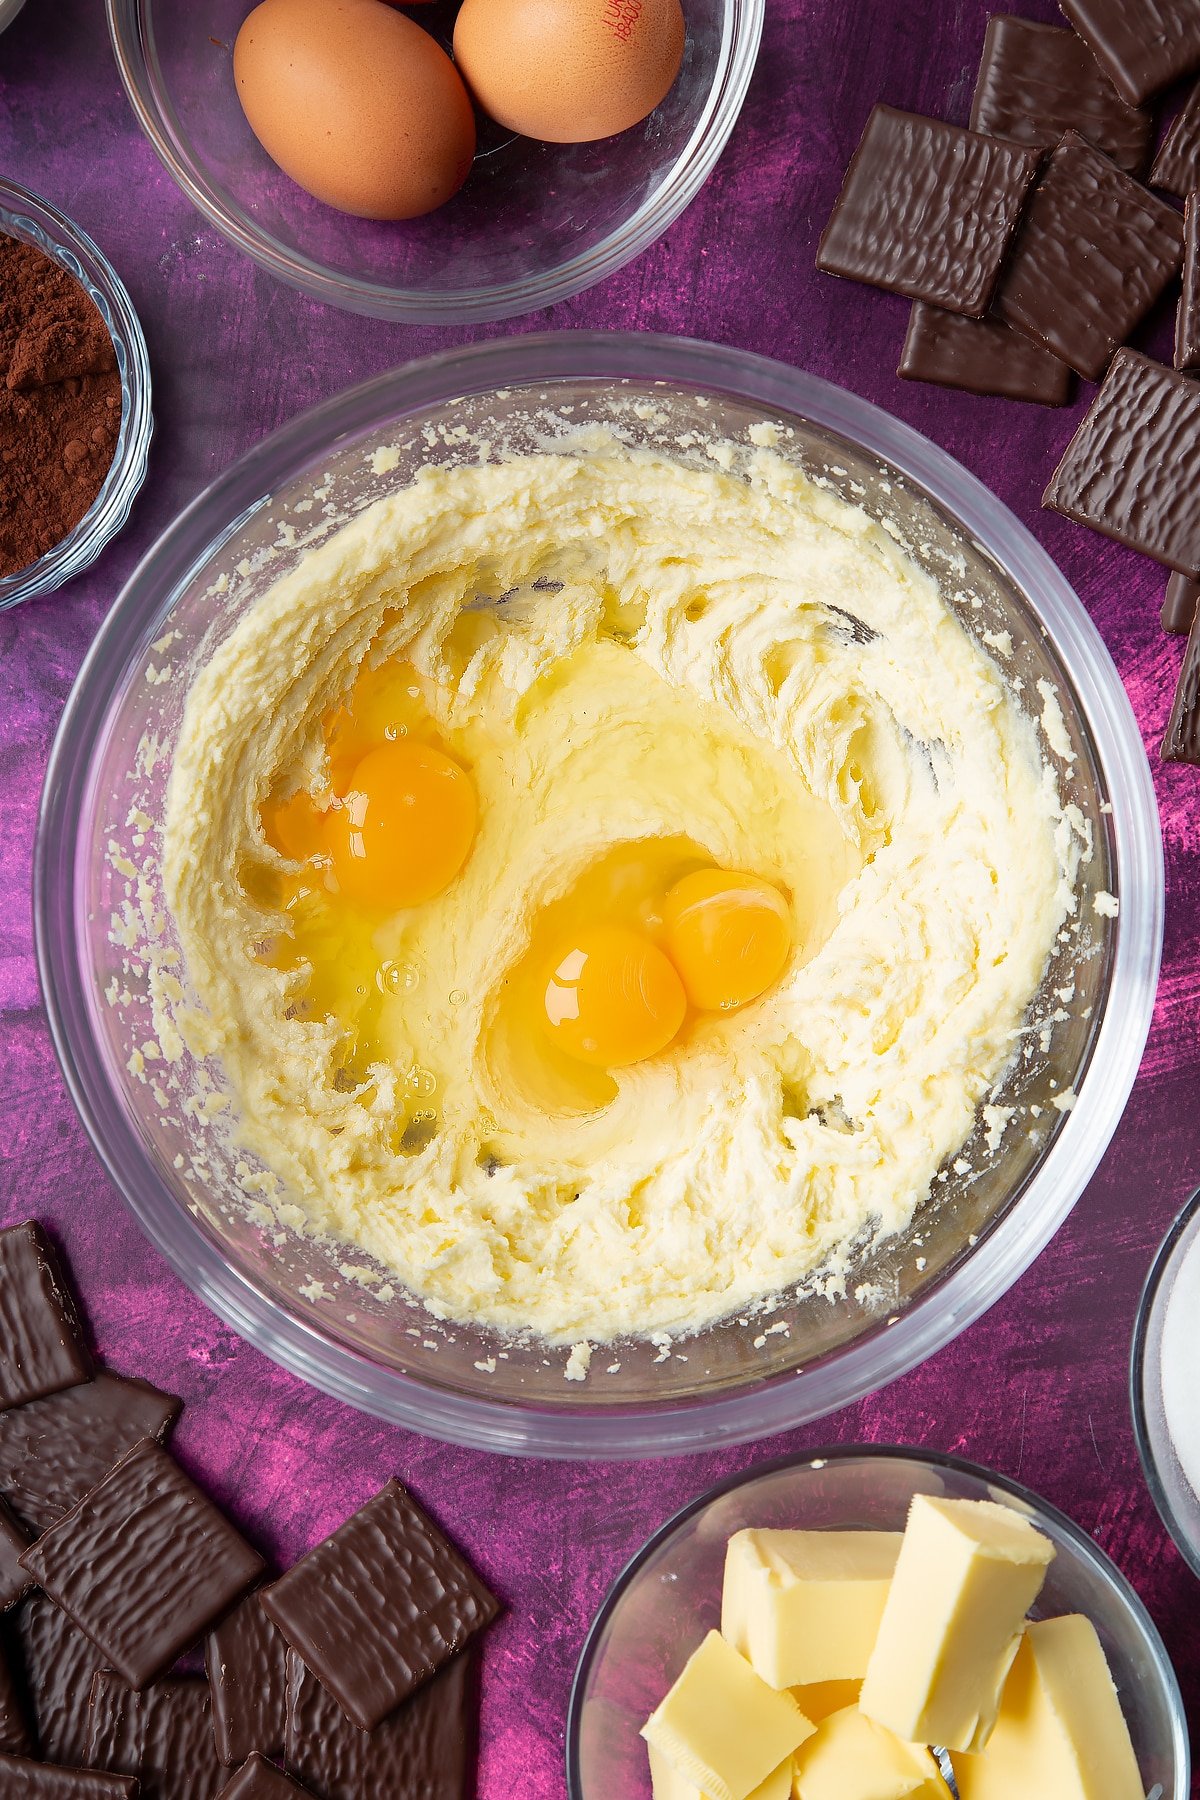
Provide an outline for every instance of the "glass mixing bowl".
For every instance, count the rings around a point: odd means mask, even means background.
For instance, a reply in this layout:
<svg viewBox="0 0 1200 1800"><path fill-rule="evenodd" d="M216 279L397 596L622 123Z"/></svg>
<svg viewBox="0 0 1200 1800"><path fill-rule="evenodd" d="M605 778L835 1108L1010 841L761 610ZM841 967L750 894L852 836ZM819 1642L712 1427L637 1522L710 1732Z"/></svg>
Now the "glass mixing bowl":
<svg viewBox="0 0 1200 1800"><path fill-rule="evenodd" d="M0 610L42 594L55 591L92 562L124 525L145 477L153 428L149 358L142 328L127 289L93 241L52 205L16 183L0 178L0 233L37 246L78 280L99 310L113 342L121 385L122 417L112 462L97 497L74 529L30 566L0 579Z"/></svg>
<svg viewBox="0 0 1200 1800"><path fill-rule="evenodd" d="M1200 1492L1184 1467L1172 1438L1164 1389L1164 1333L1177 1279L1200 1243L1200 1190L1196 1191L1183 1208L1156 1253L1144 1285L1133 1334L1130 1373L1130 1394L1135 1436L1146 1481L1162 1521L1190 1569L1200 1578ZM1190 1336L1194 1351L1195 1320L1186 1329L1181 1320L1173 1320L1172 1332Z"/></svg>
<svg viewBox="0 0 1200 1800"><path fill-rule="evenodd" d="M688 34L682 71L668 97L643 123L616 137L580 145L551 145L515 136L481 120L478 154L466 186L448 205L425 218L399 223L375 223L343 215L309 197L273 164L249 130L235 91L230 55L250 0L209 0L202 8L167 0L106 0L117 65L140 123L165 166L191 201L228 239L281 279L322 301L378 317L443 324L498 319L540 308L594 286L653 243L693 199L717 162L741 109L759 47L765 0L684 0ZM457 0L436 0L418 9L419 21L449 48Z"/></svg>
<svg viewBox="0 0 1200 1800"><path fill-rule="evenodd" d="M1098 1631L1126 1719L1146 1791L1155 1800L1190 1800L1190 1758L1187 1725L1179 1686L1160 1636L1136 1593L1108 1557L1070 1519L1017 1483L955 1458L904 1449L841 1447L760 1466L723 1483L682 1510L647 1543L616 1581L592 1628L578 1666L567 1724L568 1800L651 1800L646 1751L638 1731L708 1630L719 1627L723 1566L728 1537L743 1528L902 1530L913 1493L1000 1503L1026 1517L1054 1543L1056 1553L1031 1616L1038 1618L1083 1612Z"/></svg>
<svg viewBox="0 0 1200 1800"><path fill-rule="evenodd" d="M35 860L36 941L47 1011L66 1079L97 1150L147 1232L189 1284L235 1328L304 1378L378 1415L463 1443L514 1453L650 1456L752 1438L825 1414L910 1369L962 1330L1010 1286L1060 1226L1096 1166L1125 1105L1148 1029L1162 938L1163 861L1150 774L1134 718L1114 667L1078 599L1030 535L993 496L942 451L867 403L795 370L738 351L663 337L571 332L492 342L410 365L351 391L300 418L249 453L183 513L142 562L108 616L70 696L49 765ZM129 875L152 841L190 679L245 609L296 562L300 534L319 539L407 479L432 456L425 433L471 426L497 450L528 450L568 416L572 427L617 417L632 437L707 464L679 438L742 440L776 420L789 456L880 518L936 577L970 632L1011 633L1011 669L1029 698L1047 681L1059 695L1065 739L1045 751L1096 840L1078 885L1079 931L1055 945L1023 1052L997 1098L1041 1110L988 1157L982 1118L956 1169L947 1165L912 1229L861 1259L845 1298L784 1299L769 1322L738 1317L674 1345L622 1344L617 1372L564 1382L562 1355L482 1329L442 1325L400 1293L387 1301L339 1273L339 1247L264 1229L245 1193L247 1169L236 1149L219 1154L193 1113L160 1102L140 1047L153 1038L145 969L121 942L129 906L152 920L162 909L153 874L131 893ZM471 444L437 452L444 461L478 456ZM209 1159L203 1180L190 1167L195 1154Z"/></svg>

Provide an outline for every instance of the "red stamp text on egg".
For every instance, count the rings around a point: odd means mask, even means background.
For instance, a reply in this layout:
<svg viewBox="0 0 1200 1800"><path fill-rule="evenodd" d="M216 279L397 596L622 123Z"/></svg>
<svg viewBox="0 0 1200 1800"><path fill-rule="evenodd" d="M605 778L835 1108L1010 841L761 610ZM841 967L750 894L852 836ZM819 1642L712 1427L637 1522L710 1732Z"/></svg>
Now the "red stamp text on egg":
<svg viewBox="0 0 1200 1800"><path fill-rule="evenodd" d="M643 0L605 0L603 19L604 26L619 42L626 43L630 41L643 11Z"/></svg>

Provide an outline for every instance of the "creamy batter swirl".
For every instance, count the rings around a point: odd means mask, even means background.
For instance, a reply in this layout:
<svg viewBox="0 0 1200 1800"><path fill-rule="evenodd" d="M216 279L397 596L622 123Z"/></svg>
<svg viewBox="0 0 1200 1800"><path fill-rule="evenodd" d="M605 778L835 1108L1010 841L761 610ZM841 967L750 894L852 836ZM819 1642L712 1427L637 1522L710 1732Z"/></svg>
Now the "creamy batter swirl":
<svg viewBox="0 0 1200 1800"><path fill-rule="evenodd" d="M190 1040L222 1063L242 1140L280 1176L293 1219L361 1248L442 1313L572 1341L693 1328L818 1274L841 1276L856 1242L905 1228L1007 1065L1071 898L1072 873L1052 774L1003 674L884 530L766 449L706 470L615 443L424 473L314 550L245 615L194 682L172 771L165 831L165 880L193 994ZM445 738L470 766L479 796L480 834L461 876L431 903L379 926L378 953L420 973L385 1004L370 1068L352 1067L343 1024L304 1015L305 970L274 968L256 950L287 927L261 896L282 859L263 837L261 806L281 784L322 791L322 720L351 687L364 658L403 657L419 671ZM743 1011L695 1019L663 1054L614 1073L603 1105L559 1106L529 1078L506 996L541 917L615 847L684 838L721 867L757 871L793 897L797 942L782 981ZM395 1129L414 1070L432 1075L437 1095L433 1134L403 1141Z"/></svg>

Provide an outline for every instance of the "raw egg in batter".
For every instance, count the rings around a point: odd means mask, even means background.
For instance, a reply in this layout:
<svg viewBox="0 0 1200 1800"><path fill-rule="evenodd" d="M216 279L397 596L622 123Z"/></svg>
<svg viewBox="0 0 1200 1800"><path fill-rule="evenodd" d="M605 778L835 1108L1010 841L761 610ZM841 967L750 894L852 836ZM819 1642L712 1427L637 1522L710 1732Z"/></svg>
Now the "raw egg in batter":
<svg viewBox="0 0 1200 1800"><path fill-rule="evenodd" d="M408 918L450 888L470 857L479 823L474 777L446 744L429 709L422 681L407 661L389 659L361 669L346 699L325 716L322 726L325 777L314 789L271 793L260 810L266 841L294 867L277 868L267 876L244 870L247 886L287 920L286 929L260 948L262 959L283 970L304 970L303 989L292 1002L298 1017L335 1019L347 1029L342 1080L369 1095L368 1071L375 1062L391 1059L380 1030L390 999L417 979L416 966L396 959L409 934ZM406 1101L397 1118L397 1140L405 1150L415 1147L432 1128L428 1083L437 1079L423 1068L409 1071L402 1086Z"/></svg>
<svg viewBox="0 0 1200 1800"><path fill-rule="evenodd" d="M321 856L326 849L323 817L314 807L311 797L307 792L299 791L287 799L270 802L263 809L262 820L266 838L280 854L300 864L305 864Z"/></svg>
<svg viewBox="0 0 1200 1800"><path fill-rule="evenodd" d="M761 996L782 974L792 946L791 910L787 898L769 882L757 876L711 867L693 867L674 880L655 879L656 868L679 867L679 848L667 841L658 846L629 846L622 860L583 882L574 896L556 904L554 950L541 958L542 980L526 990L525 1004L554 1048L579 1062L611 1071L657 1055L677 1037L690 1006L697 1011L731 1011ZM564 910L573 915L569 926L563 922ZM611 923L614 910L625 922Z"/></svg>
<svg viewBox="0 0 1200 1800"><path fill-rule="evenodd" d="M583 1063L602 1068L624 1067L659 1053L676 1036L685 1017L687 1003L683 985L672 963L648 936L627 927L600 924L575 934L556 957L544 992L544 1025L557 1047Z"/></svg>
<svg viewBox="0 0 1200 1800"><path fill-rule="evenodd" d="M416 906L446 890L469 855L478 822L475 790L466 772L439 748L404 737L368 751L354 769L347 794L326 814L332 870L341 894L378 912Z"/></svg>
<svg viewBox="0 0 1200 1800"><path fill-rule="evenodd" d="M442 1097L453 1075L440 1034L472 994L453 993L453 981L425 986L428 961L445 961L442 901L469 862L481 822L477 783L490 792L484 770L491 746L440 724L453 712L403 656L363 665L346 697L324 715L312 788L277 789L261 807L264 836L288 865L267 872L266 904L284 914L288 925L261 952L277 967L304 972L293 1002L300 1017L336 1019L346 1030L341 1079L369 1097L376 1064L390 1064L403 1074L397 1140L403 1150L420 1147L440 1123L424 1090L410 1086L409 1058ZM596 1113L615 1099L617 1072L667 1052L689 1025L712 1031L717 1019L759 998L780 979L794 952L803 959L809 935L810 900L754 873L717 867L701 843L678 834L650 835L610 846L576 871L568 887L530 905L525 951L500 977L489 1029L499 1087L559 1115ZM479 899L470 916L486 930L487 898ZM421 1042L412 1042L412 1020L421 1020Z"/></svg>
<svg viewBox="0 0 1200 1800"><path fill-rule="evenodd" d="M666 950L694 1007L705 1010L731 1010L759 997L779 978L789 955L792 933L788 902L776 887L757 876L711 868L696 870L676 882L665 897L663 913Z"/></svg>

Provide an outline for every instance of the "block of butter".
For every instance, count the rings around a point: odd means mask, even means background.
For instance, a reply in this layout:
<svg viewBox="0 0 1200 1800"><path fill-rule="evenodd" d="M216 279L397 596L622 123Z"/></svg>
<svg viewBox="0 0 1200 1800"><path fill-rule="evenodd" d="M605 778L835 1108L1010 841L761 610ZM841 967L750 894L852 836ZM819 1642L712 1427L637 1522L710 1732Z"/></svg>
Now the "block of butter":
<svg viewBox="0 0 1200 1800"><path fill-rule="evenodd" d="M1015 1511L994 1502L941 1499L917 1493L911 1503L904 1539L859 1698L862 1711L905 1740L965 1751L983 1749L992 1730L1004 1683L1018 1646L1025 1613L1038 1594L1054 1550L1048 1539Z"/></svg>
<svg viewBox="0 0 1200 1800"><path fill-rule="evenodd" d="M856 1680L831 1680L793 1687L791 1691L801 1710L814 1725L818 1724L832 1713L858 1704L861 1682Z"/></svg>
<svg viewBox="0 0 1200 1800"><path fill-rule="evenodd" d="M799 1750L795 1759L794 1800L949 1800L949 1790L930 1751L922 1745L906 1743L852 1706L829 1715Z"/></svg>
<svg viewBox="0 0 1200 1800"><path fill-rule="evenodd" d="M641 1729L646 1742L710 1800L746 1800L815 1730L790 1694L767 1685L718 1632L711 1631L688 1661L672 1688Z"/></svg>
<svg viewBox="0 0 1200 1800"><path fill-rule="evenodd" d="M1145 1793L1127 1727L1096 1630L1087 1617L1070 1615L1029 1624L1006 1682L996 1725L983 1752L952 1755L960 1800L1142 1800Z"/></svg>
<svg viewBox="0 0 1200 1800"><path fill-rule="evenodd" d="M783 1688L843 1679L861 1679L874 1646L902 1539L900 1534L865 1531L747 1529L732 1535L727 1548L722 1601L722 1634L772 1686Z"/></svg>
<svg viewBox="0 0 1200 1800"><path fill-rule="evenodd" d="M712 1800L651 1745L649 1751L653 1800ZM789 1757L762 1783L751 1792L747 1800L793 1800L793 1760Z"/></svg>

